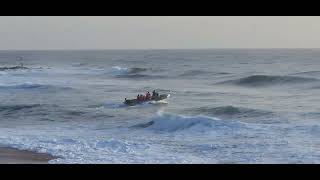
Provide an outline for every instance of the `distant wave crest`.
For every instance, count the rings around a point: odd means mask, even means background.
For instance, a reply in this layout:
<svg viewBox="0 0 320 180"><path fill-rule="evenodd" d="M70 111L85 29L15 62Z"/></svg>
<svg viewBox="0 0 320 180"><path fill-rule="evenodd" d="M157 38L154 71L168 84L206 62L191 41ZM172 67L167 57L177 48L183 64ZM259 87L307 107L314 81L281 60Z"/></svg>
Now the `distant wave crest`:
<svg viewBox="0 0 320 180"><path fill-rule="evenodd" d="M147 68L130 68L128 72L130 74L134 74L144 72L148 70Z"/></svg>
<svg viewBox="0 0 320 180"><path fill-rule="evenodd" d="M291 74L294 75L298 75L313 76L319 76L320 75L320 71L304 71L306 72L302 72Z"/></svg>
<svg viewBox="0 0 320 180"><path fill-rule="evenodd" d="M138 67L129 68L117 66L113 66L112 69L113 74L116 75L134 74L135 74L147 71L149 69L145 68L136 68Z"/></svg>
<svg viewBox="0 0 320 180"><path fill-rule="evenodd" d="M115 75L119 75L128 74L128 68L124 68L119 66L115 66L113 67L112 68L112 74Z"/></svg>
<svg viewBox="0 0 320 180"><path fill-rule="evenodd" d="M188 70L190 71L183 72L183 73L178 76L181 77L189 77L187 78L191 77L203 75L213 76L216 75L226 75L230 73L224 72L212 72L200 70Z"/></svg>
<svg viewBox="0 0 320 180"><path fill-rule="evenodd" d="M43 89L47 90L60 89L64 90L73 89L70 87L62 87L51 85L42 84L26 82L26 83L11 85L0 85L0 89Z"/></svg>
<svg viewBox="0 0 320 180"><path fill-rule="evenodd" d="M270 86L277 85L294 84L310 82L318 81L318 79L313 78L309 78L294 76L277 76L259 75L255 75L247 77L233 80L232 80L221 82L217 84L229 84L242 86L255 87Z"/></svg>
<svg viewBox="0 0 320 180"><path fill-rule="evenodd" d="M193 112L199 114L209 115L222 116L227 116L246 117L257 117L271 115L272 113L272 112L254 109L238 107L230 106L222 106L220 107L216 107L212 108L208 107L203 107L191 109L190 108L189 112Z"/></svg>
<svg viewBox="0 0 320 180"><path fill-rule="evenodd" d="M15 112L26 109L31 109L42 106L39 104L32 104L30 105L6 105L0 106L0 112L14 113Z"/></svg>
<svg viewBox="0 0 320 180"><path fill-rule="evenodd" d="M29 69L29 68L22 66L13 66L11 67L0 67L0 71L17 70L22 70Z"/></svg>
<svg viewBox="0 0 320 180"><path fill-rule="evenodd" d="M116 78L133 79L156 79L167 78L164 76L158 75L154 75L151 69L145 68L135 68L137 67L130 68L126 68L118 66L114 66L113 68L112 66L112 76L113 74ZM146 71L150 71L149 73L145 73L143 72L148 72Z"/></svg>

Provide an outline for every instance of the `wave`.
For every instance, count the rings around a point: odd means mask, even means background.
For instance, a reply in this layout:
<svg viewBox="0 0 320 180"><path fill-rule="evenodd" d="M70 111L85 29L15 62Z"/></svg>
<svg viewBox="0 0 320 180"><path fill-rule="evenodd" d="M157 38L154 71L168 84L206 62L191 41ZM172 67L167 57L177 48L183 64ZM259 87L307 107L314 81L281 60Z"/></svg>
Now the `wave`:
<svg viewBox="0 0 320 180"><path fill-rule="evenodd" d="M15 136L11 136L2 132L0 138L0 143L5 145L9 147L15 148L21 150L26 150L41 153L47 153L58 158L48 162L60 164L64 163L68 164L73 163L99 164L108 163L137 163L134 161L140 158L134 159L127 158L127 154L134 153L133 150L139 151L148 148L148 145L143 144L143 143L119 140L113 138L109 139L87 138L79 137L59 136L55 136L52 139L52 135L47 133L43 133L44 129L40 135ZM136 153L138 157L140 153ZM141 160L144 156L141 156ZM99 157L96 155L99 154ZM141 163L145 161L141 161Z"/></svg>
<svg viewBox="0 0 320 180"><path fill-rule="evenodd" d="M148 70L147 68L130 68L128 72L130 74L134 74L144 72Z"/></svg>
<svg viewBox="0 0 320 180"><path fill-rule="evenodd" d="M259 75L255 75L247 77L233 80L224 81L217 84L229 84L243 86L254 87L271 86L276 85L295 84L311 82L318 81L318 79L313 78L309 78L293 76L277 76Z"/></svg>
<svg viewBox="0 0 320 180"><path fill-rule="evenodd" d="M184 77L193 76L200 75L209 74L210 72L199 70L189 70L191 71L187 71L179 75L180 77Z"/></svg>
<svg viewBox="0 0 320 180"><path fill-rule="evenodd" d="M41 84L34 83L30 83L26 82L26 83L11 85L0 85L0 89L7 89L5 90L10 89L8 90L13 89L24 89L22 90L27 89L34 89L51 90L55 90L59 89L66 90L73 89L70 87L63 87L51 85Z"/></svg>
<svg viewBox="0 0 320 180"><path fill-rule="evenodd" d="M98 73L99 76L104 75L102 76L108 75L106 76L110 76L110 75L115 78L130 79L160 79L167 78L167 76L159 75L155 75L155 73L157 70L150 68L139 68L135 67L131 68L117 66L113 66L115 67L112 67L111 72L110 70L106 71L105 70L101 71L99 71L103 73Z"/></svg>
<svg viewBox="0 0 320 180"><path fill-rule="evenodd" d="M147 71L148 70L150 69L146 68L136 68L138 67L129 68L117 66L113 66L112 68L112 72L116 75L131 74L135 74Z"/></svg>
<svg viewBox="0 0 320 180"><path fill-rule="evenodd" d="M115 66L113 67L112 68L112 74L115 75L119 75L128 74L128 68L123 68L119 66Z"/></svg>
<svg viewBox="0 0 320 180"><path fill-rule="evenodd" d="M84 110L78 109L70 109L70 108L57 105L53 104L17 104L15 105L0 105L0 116L6 116L5 120L9 119L16 120L23 119L26 117L33 117L31 118L35 120L46 121L58 121L62 122L71 120L75 119L79 120L82 118L91 118L91 116L97 116L102 114L96 113L92 114L88 114L88 112Z"/></svg>
<svg viewBox="0 0 320 180"><path fill-rule="evenodd" d="M157 116L150 121L149 122L132 126L132 128L142 128L150 130L159 131L169 132L186 131L184 130L201 131L199 132L214 130L223 129L224 131L227 130L231 130L234 128L238 128L244 126L244 124L238 122L224 121L214 117L204 116L201 115L197 116L187 116L171 114L159 113Z"/></svg>
<svg viewBox="0 0 320 180"><path fill-rule="evenodd" d="M157 69L149 68L134 67L130 68L117 66L113 66L112 68L112 72L116 75L131 74L138 74L144 72L150 71L155 72L157 71Z"/></svg>
<svg viewBox="0 0 320 180"><path fill-rule="evenodd" d="M10 113L26 109L30 109L42 106L39 104L32 104L30 105L8 105L0 106L0 112L2 112L6 111L7 112L12 112Z"/></svg>
<svg viewBox="0 0 320 180"><path fill-rule="evenodd" d="M167 78L164 76L159 75L141 74L142 73L152 69L142 68L125 68L118 66L114 66L112 72L112 73L116 78L133 79L150 79Z"/></svg>
<svg viewBox="0 0 320 180"><path fill-rule="evenodd" d="M320 75L320 71L305 71L307 72L302 72L291 74L292 75L300 75L315 76L319 76Z"/></svg>
<svg viewBox="0 0 320 180"><path fill-rule="evenodd" d="M273 114L273 112L266 111L254 109L238 107L230 106L222 106L220 107L216 107L212 108L208 107L204 107L188 109L188 112L205 115L213 116L234 117L234 116L238 118L245 117L243 118L258 117L263 117L268 116Z"/></svg>
<svg viewBox="0 0 320 180"><path fill-rule="evenodd" d="M10 117L14 119L15 120L19 118L28 116L30 114L34 115L32 114L35 112L39 113L43 113L44 112L40 109L44 106L46 106L47 105L35 104L20 104L16 105L0 105L0 112L1 116L3 116L7 117L2 120L6 120Z"/></svg>
<svg viewBox="0 0 320 180"><path fill-rule="evenodd" d="M146 79L144 80L153 79L163 79L168 77L164 76L158 75L153 75L137 74L128 74L126 75L117 75L116 78L125 79Z"/></svg>
<svg viewBox="0 0 320 180"><path fill-rule="evenodd" d="M10 67L0 67L0 71L16 70L22 70L20 69L24 70L29 69L29 68L22 66L14 66Z"/></svg>
<svg viewBox="0 0 320 180"><path fill-rule="evenodd" d="M217 75L226 75L231 73L223 72L212 72L200 70L189 70L191 71L187 71L177 76L182 77L192 77L200 75L212 75L210 76Z"/></svg>

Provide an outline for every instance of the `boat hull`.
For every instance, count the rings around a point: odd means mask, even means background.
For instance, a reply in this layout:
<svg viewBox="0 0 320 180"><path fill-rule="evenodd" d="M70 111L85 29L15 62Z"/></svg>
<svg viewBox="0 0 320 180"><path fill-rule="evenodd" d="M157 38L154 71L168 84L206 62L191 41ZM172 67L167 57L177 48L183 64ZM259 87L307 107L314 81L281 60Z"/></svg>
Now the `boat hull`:
<svg viewBox="0 0 320 180"><path fill-rule="evenodd" d="M156 97L154 97L150 100L141 101L140 99L140 101L136 99L130 99L125 101L124 104L128 105L129 106L133 106L139 104L141 104L147 102L156 101L160 101L168 98L170 96L167 94L163 94L161 95L160 95Z"/></svg>

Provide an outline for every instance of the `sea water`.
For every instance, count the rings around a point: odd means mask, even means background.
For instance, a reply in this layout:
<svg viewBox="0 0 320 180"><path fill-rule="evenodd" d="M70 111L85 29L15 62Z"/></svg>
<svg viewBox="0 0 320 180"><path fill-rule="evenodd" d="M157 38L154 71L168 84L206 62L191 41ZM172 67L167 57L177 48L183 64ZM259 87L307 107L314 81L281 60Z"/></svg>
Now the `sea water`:
<svg viewBox="0 0 320 180"><path fill-rule="evenodd" d="M9 69L5 68L0 70L0 145L21 149L47 153L60 157L48 163L266 163L320 163L320 49L209 49L207 50L122 50L88 51L0 51L0 67L13 67L22 64L28 68ZM147 103L131 107L123 104L124 98L134 98L139 94L154 90L162 94L170 94L170 98L165 101L157 103Z"/></svg>

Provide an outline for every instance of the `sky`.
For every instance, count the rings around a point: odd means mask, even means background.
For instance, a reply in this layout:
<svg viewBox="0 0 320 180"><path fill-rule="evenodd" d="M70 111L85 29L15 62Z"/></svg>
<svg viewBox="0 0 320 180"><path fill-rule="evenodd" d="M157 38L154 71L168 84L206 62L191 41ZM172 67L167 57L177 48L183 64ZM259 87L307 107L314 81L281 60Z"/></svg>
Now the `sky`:
<svg viewBox="0 0 320 180"><path fill-rule="evenodd" d="M59 49L188 49L211 48L320 48L320 17L304 16L301 17L289 16L200 16L86 16L0 16L0 50L36 50Z"/></svg>

